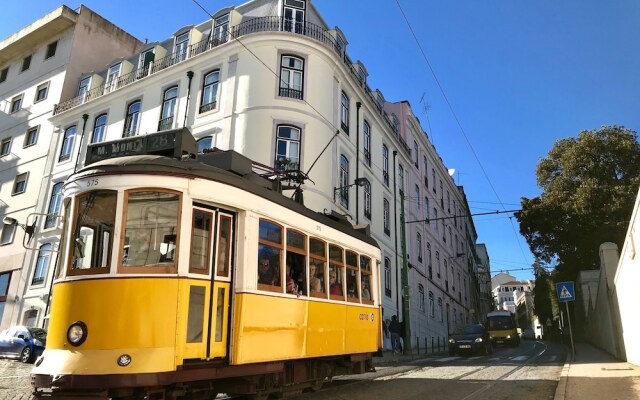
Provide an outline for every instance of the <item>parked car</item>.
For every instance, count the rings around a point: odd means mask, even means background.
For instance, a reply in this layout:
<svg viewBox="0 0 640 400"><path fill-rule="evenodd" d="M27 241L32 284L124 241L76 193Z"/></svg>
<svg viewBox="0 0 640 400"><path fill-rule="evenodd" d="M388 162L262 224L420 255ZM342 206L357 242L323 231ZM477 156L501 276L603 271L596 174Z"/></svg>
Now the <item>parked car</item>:
<svg viewBox="0 0 640 400"><path fill-rule="evenodd" d="M16 326L5 330L0 333L0 357L17 359L25 363L32 362L41 355L45 347L47 331L43 329L21 326Z"/></svg>
<svg viewBox="0 0 640 400"><path fill-rule="evenodd" d="M460 353L477 353L488 354L493 353L493 347L488 330L481 324L473 324L465 327L461 334L452 335L449 340L449 354L454 355Z"/></svg>
<svg viewBox="0 0 640 400"><path fill-rule="evenodd" d="M523 339L528 340L533 340L537 337L535 337L535 333L533 329L529 327L530 328L525 328L523 331Z"/></svg>

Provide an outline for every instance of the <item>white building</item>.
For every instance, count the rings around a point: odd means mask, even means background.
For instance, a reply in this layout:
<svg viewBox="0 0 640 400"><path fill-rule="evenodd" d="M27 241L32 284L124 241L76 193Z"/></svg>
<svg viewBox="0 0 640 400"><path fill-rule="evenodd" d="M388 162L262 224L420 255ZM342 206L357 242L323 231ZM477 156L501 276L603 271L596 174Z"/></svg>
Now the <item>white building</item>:
<svg viewBox="0 0 640 400"><path fill-rule="evenodd" d="M431 342L445 343L448 330L465 324L471 319L468 258L477 238L462 189L455 185L407 102L386 103L381 91L368 87L366 67L360 61L353 63L346 52L348 41L338 28L330 29L310 1L257 0L217 11L208 22L178 29L172 38L147 44L134 56L112 59L103 70L83 71L76 76L78 96L70 96L57 106L51 121L57 134L49 178L54 183L62 182L79 166L83 166L87 144L137 136L174 128L188 127L198 142L199 152L214 148L235 150L255 161L280 171L300 169L310 175L303 187L305 205L314 210L328 210L347 215L354 224L368 225L382 250L382 292L385 319L402 312L400 273L402 267L400 217L400 189L407 196L405 220L433 218L434 222L407 224L407 252L411 266L409 278L412 336ZM50 238L37 238L40 244L60 233L53 229ZM411 197L416 185L420 196ZM44 211L48 206L46 201L39 205Z"/></svg>
<svg viewBox="0 0 640 400"><path fill-rule="evenodd" d="M51 147L56 144L53 126L49 121L55 104L74 95L77 87L77 78L81 70L101 69L115 57L129 55L140 50L140 42L83 6L77 12L62 6L0 42L0 214L3 218L0 246L0 329L16 323L35 325L42 317L46 298L51 282L51 273L45 268L55 256L55 243L47 239L46 231L56 225L57 219L33 213L48 213L47 209L38 209L36 205L46 203L54 212L60 207L61 187L43 175L52 168ZM27 251L23 246L23 237L28 240L25 230L35 230L38 238L27 245L35 251ZM42 297L36 303L21 297L26 287L32 293ZM18 310L22 305L24 312Z"/></svg>

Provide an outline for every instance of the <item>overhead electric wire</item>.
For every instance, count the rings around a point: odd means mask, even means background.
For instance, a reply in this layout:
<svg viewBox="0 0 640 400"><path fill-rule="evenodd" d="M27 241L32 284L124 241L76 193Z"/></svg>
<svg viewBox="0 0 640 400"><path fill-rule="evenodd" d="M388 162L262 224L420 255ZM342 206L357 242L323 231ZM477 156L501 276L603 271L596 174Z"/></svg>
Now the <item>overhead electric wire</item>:
<svg viewBox="0 0 640 400"><path fill-rule="evenodd" d="M500 203L503 209L507 209L506 208L495 188L467 135L457 115L444 90L431 64L404 11L398 0L395 0L404 20L410 31L419 49L421 54L427 65L431 74L445 101L469 148L480 168L492 191ZM516 242L520 250L524 260L527 261L525 254L520 244L516 230L510 216L510 224L516 238Z"/></svg>

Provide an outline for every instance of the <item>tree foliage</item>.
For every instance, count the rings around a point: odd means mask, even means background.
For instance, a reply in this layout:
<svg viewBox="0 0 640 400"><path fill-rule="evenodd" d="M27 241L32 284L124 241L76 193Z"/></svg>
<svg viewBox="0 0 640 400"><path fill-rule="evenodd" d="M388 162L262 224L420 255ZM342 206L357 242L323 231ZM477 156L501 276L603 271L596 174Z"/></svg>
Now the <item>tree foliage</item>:
<svg viewBox="0 0 640 400"><path fill-rule="evenodd" d="M541 265L537 262L533 265L535 277L534 298L534 310L541 324L545 324L547 320L554 320L554 311L553 299L555 299L552 282L551 281L551 274L540 266Z"/></svg>
<svg viewBox="0 0 640 400"><path fill-rule="evenodd" d="M599 245L605 242L614 242L621 248L640 183L640 147L636 132L619 126L605 126L597 130L581 131L577 138L570 138L557 141L547 156L539 162L536 170L537 182L542 189L541 196L521 199L522 211L516 214L520 227L520 231L526 239L534 256L543 262L555 266L558 277L562 279L574 279L579 270L599 268Z"/></svg>

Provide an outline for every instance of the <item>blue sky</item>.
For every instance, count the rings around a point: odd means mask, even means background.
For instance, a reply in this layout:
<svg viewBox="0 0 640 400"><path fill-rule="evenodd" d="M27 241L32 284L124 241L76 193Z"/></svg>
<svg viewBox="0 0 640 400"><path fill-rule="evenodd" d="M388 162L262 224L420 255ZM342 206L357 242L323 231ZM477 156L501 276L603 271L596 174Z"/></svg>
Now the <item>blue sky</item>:
<svg viewBox="0 0 640 400"><path fill-rule="evenodd" d="M455 181L464 186L472 213L519 208L521 196L532 197L541 193L535 181L535 167L558 139L575 136L582 130L613 124L622 125L637 131L640 127L640 2L633 0L602 1L598 0L457 0L437 1L415 0L315 0L315 4L330 27L339 26L349 41L348 52L353 60L362 60L368 70L370 87L381 89L388 101L408 100L448 168L456 168ZM165 40L181 27L207 20L207 15L190 0L161 1L85 0L84 4L141 40ZM508 214L475 217L478 241L487 244L493 272L530 267L533 259L524 240L518 233L518 222ZM0 15L0 37L5 38L61 4L53 0L37 0L28 3L6 2ZM235 3L231 1L198 0L210 12ZM451 111L412 34L412 28L456 116ZM509 272L521 279L532 279L531 270ZM64 3L73 9L81 3ZM409 23L405 22L401 8Z"/></svg>

